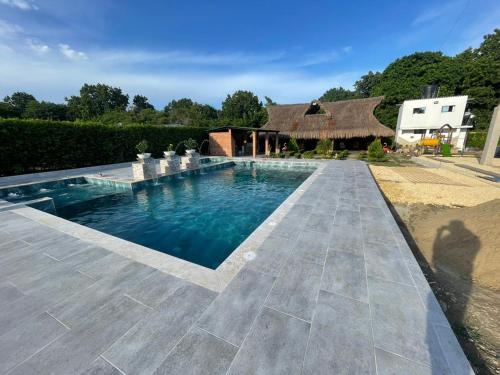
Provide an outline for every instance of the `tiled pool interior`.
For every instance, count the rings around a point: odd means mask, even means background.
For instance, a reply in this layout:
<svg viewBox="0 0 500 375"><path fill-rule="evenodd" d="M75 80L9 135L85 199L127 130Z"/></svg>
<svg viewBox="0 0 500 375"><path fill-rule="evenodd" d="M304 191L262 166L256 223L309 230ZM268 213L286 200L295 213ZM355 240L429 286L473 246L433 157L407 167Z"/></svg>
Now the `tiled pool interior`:
<svg viewBox="0 0 500 375"><path fill-rule="evenodd" d="M125 189L122 185L81 177L10 188L0 190L0 198L16 203L47 197L54 199L55 215L77 223L212 269L217 268L248 235L252 232L312 173L315 167L307 164L292 169L271 164L239 163L226 163L221 167L163 177L156 184L150 183L137 189Z"/></svg>

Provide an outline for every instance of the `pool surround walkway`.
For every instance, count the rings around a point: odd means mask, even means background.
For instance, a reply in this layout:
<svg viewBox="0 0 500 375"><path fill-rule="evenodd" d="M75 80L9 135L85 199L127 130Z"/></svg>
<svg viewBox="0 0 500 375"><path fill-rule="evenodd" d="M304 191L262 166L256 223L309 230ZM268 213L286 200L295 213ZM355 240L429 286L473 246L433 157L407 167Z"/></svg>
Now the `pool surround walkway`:
<svg viewBox="0 0 500 375"><path fill-rule="evenodd" d="M0 374L87 374L98 373L121 374L431 374L469 374L473 373L441 309L365 163L347 160L322 162L312 174L224 263L232 271L214 278L197 266L179 274L179 262L163 268L157 264L170 264L169 256L146 248L139 249L124 241L28 207L16 207L0 213Z"/></svg>

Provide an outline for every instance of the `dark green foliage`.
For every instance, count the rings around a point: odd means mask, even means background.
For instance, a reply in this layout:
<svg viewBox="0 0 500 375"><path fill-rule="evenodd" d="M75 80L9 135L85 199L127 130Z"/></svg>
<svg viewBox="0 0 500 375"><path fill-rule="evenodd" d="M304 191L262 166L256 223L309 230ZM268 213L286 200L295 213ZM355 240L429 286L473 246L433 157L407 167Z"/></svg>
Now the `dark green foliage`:
<svg viewBox="0 0 500 375"><path fill-rule="evenodd" d="M217 110L210 106L197 103L188 98L184 98L177 100L172 100L164 109L165 115L168 123L180 124L194 126L210 126L214 123L218 116Z"/></svg>
<svg viewBox="0 0 500 375"><path fill-rule="evenodd" d="M102 84L98 84L94 85L84 84L80 91L80 96L72 96L68 99L66 99L69 111L75 118L86 120L95 119L107 112L115 110L125 111L127 107L129 99L128 95L122 93L121 89Z"/></svg>
<svg viewBox="0 0 500 375"><path fill-rule="evenodd" d="M199 142L207 137L206 132L203 128L130 125L126 126L110 126L98 123L85 122L64 122L36 120L2 119L0 125L0 175L7 175L22 173L82 167L132 161L136 159L136 151L135 146L143 139L147 141L149 146L148 150L155 157L161 157L169 144L177 145L186 139L192 138Z"/></svg>
<svg viewBox="0 0 500 375"><path fill-rule="evenodd" d="M358 154L357 159L360 160L367 160L368 156L367 152L366 151L362 151Z"/></svg>
<svg viewBox="0 0 500 375"><path fill-rule="evenodd" d="M305 151L302 155L303 158L306 159L310 159L314 158L315 152L316 151Z"/></svg>
<svg viewBox="0 0 500 375"><path fill-rule="evenodd" d="M316 148L315 150L317 154L325 155L332 152L332 141L329 139L322 139L317 142Z"/></svg>
<svg viewBox="0 0 500 375"><path fill-rule="evenodd" d="M299 146L296 139L295 138L291 138L288 144L288 150L291 152L298 153L300 151Z"/></svg>
<svg viewBox="0 0 500 375"><path fill-rule="evenodd" d="M195 139L189 138L183 142L184 145L187 150L195 150L198 146L198 144Z"/></svg>
<svg viewBox="0 0 500 375"><path fill-rule="evenodd" d="M141 154L145 153L149 147L147 141L145 140L141 140L135 147L137 151Z"/></svg>
<svg viewBox="0 0 500 375"><path fill-rule="evenodd" d="M266 105L266 107L271 105L275 105L278 104L269 97L267 96L264 97L266 102L265 107Z"/></svg>
<svg viewBox="0 0 500 375"><path fill-rule="evenodd" d="M63 121L68 120L67 111L67 106L64 104L58 104L44 101L40 102L36 101L32 101L27 104L22 116L25 118L34 119L54 120Z"/></svg>
<svg viewBox="0 0 500 375"><path fill-rule="evenodd" d="M354 91L348 90L341 87L337 88L334 88L330 89L323 94L319 99L321 101L328 101L326 102L354 99L360 98L360 94Z"/></svg>
<svg viewBox="0 0 500 375"><path fill-rule="evenodd" d="M381 141L377 137L368 147L368 160L371 161L385 161L387 160L385 155Z"/></svg>
<svg viewBox="0 0 500 375"><path fill-rule="evenodd" d="M361 79L355 82L354 87L361 97L368 97L372 96L373 88L380 82L382 77L382 73L369 71L367 74L362 76Z"/></svg>
<svg viewBox="0 0 500 375"><path fill-rule="evenodd" d="M261 127L267 120L267 113L256 95L249 91L240 91L235 92L233 95L228 95L222 104L221 117L221 125L228 125L252 127Z"/></svg>
<svg viewBox="0 0 500 375"><path fill-rule="evenodd" d="M347 158L349 154L349 151L347 150L343 150L341 151L337 154L337 158L341 160L343 160Z"/></svg>
<svg viewBox="0 0 500 375"><path fill-rule="evenodd" d="M24 92L14 92L11 96L7 96L4 98L4 102L11 106L15 113L16 113L16 117L21 117L29 103L36 100L34 96L28 93Z"/></svg>
<svg viewBox="0 0 500 375"><path fill-rule="evenodd" d="M148 102L148 98L144 96L140 95L135 95L133 99L132 106L133 104L133 109L135 112L139 112L146 109L154 109L154 106Z"/></svg>
<svg viewBox="0 0 500 375"><path fill-rule="evenodd" d="M441 145L441 155L444 157L451 157L451 148L450 144L445 143Z"/></svg>
<svg viewBox="0 0 500 375"><path fill-rule="evenodd" d="M480 149L482 150L484 147L486 140L487 136L487 132L482 131L484 132L469 132L467 136L466 145L468 147ZM499 139L498 145L500 146L500 141Z"/></svg>

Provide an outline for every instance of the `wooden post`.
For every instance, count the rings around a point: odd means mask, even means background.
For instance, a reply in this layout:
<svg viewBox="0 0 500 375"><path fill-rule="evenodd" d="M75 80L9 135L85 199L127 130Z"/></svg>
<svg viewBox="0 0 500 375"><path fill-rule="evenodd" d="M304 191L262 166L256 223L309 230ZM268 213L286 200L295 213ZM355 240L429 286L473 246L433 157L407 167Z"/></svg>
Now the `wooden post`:
<svg viewBox="0 0 500 375"><path fill-rule="evenodd" d="M258 132L256 131L252 131L252 135L253 141L252 139L253 145L252 143L253 149L253 158L255 158L257 157L258 139Z"/></svg>
<svg viewBox="0 0 500 375"><path fill-rule="evenodd" d="M265 135L265 155L268 156L269 154L269 132L266 132Z"/></svg>
<svg viewBox="0 0 500 375"><path fill-rule="evenodd" d="M275 153L279 153L280 152L279 147L279 134L277 131L275 134L276 139L275 140Z"/></svg>

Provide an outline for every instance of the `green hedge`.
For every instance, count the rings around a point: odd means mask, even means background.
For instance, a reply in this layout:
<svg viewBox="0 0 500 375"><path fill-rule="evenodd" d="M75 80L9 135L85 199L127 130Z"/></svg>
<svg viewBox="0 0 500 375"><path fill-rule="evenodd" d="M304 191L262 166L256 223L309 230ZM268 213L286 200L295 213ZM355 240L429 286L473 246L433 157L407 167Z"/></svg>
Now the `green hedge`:
<svg viewBox="0 0 500 375"><path fill-rule="evenodd" d="M42 120L0 119L0 175L7 175L109 164L136 160L135 145L145 138L149 145L149 151L155 157L160 157L170 144L176 145L185 139L192 138L200 143L208 137L206 129L187 127L170 127L139 125L115 126L95 123L47 121Z"/></svg>
<svg viewBox="0 0 500 375"><path fill-rule="evenodd" d="M483 150L486 140L487 136L487 132L469 132L467 136L466 146L475 148ZM498 145L500 146L500 141L499 139Z"/></svg>

